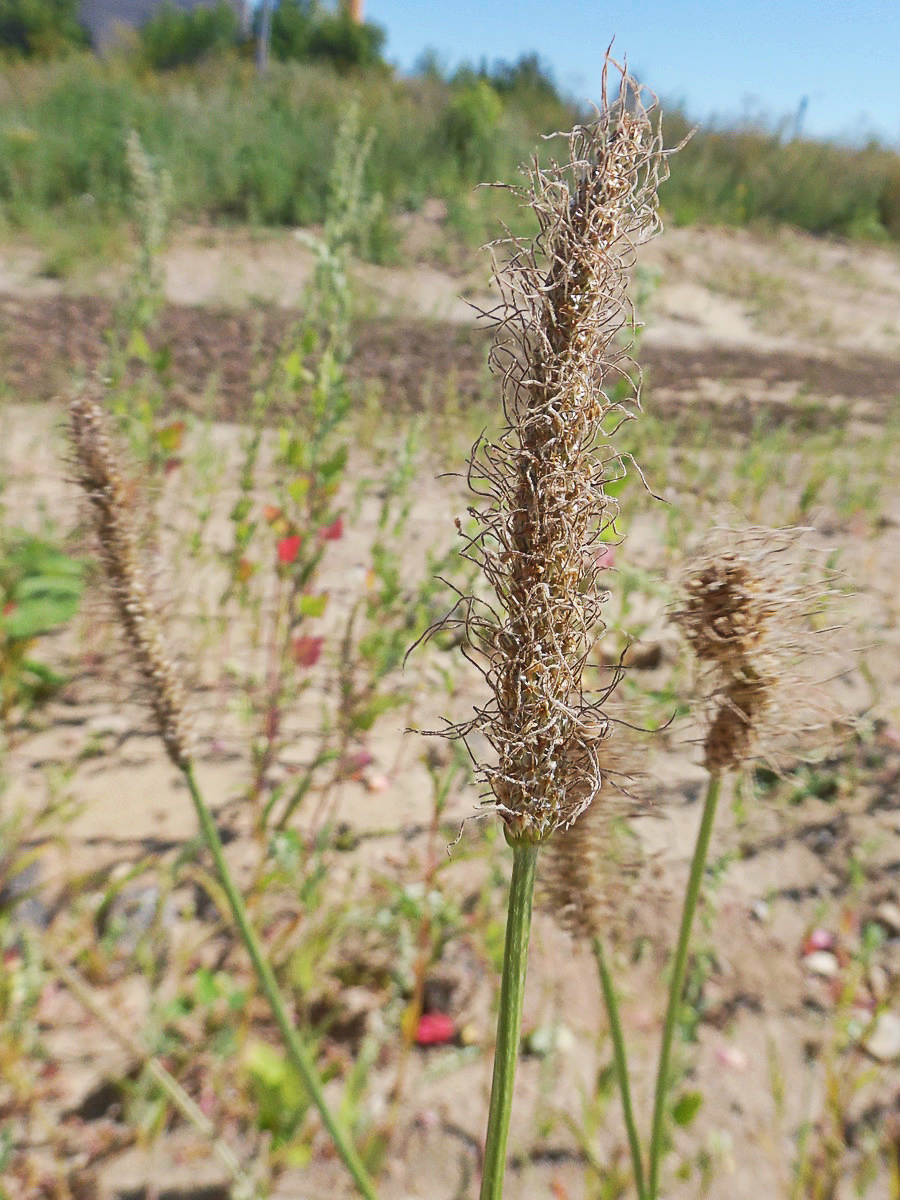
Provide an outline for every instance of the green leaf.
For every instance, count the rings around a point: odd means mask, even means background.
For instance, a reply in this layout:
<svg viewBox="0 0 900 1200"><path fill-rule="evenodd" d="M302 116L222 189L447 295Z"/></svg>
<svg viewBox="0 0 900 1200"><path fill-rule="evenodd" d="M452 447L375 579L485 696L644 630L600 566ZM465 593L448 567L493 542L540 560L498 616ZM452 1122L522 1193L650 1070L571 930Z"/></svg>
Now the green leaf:
<svg viewBox="0 0 900 1200"><path fill-rule="evenodd" d="M378 717L383 713L397 707L403 703L404 698L399 695L384 695L375 697L351 716L350 725L354 731L366 732L370 730Z"/></svg>
<svg viewBox="0 0 900 1200"><path fill-rule="evenodd" d="M132 331L127 345L126 352L129 357L135 358L145 363L149 363L151 359L151 352L149 344L143 332L139 328Z"/></svg>
<svg viewBox="0 0 900 1200"><path fill-rule="evenodd" d="M77 611L81 594L61 593L63 594L36 595L15 606L3 619L0 626L9 638L27 640L47 632L68 621Z"/></svg>
<svg viewBox="0 0 900 1200"><path fill-rule="evenodd" d="M298 597L297 606L298 615L312 617L319 617L323 615L326 609L328 601L328 593L321 594L304 594Z"/></svg>
<svg viewBox="0 0 900 1200"><path fill-rule="evenodd" d="M703 1103L703 1094L696 1091L682 1093L675 1103L672 1109L672 1118L679 1127L687 1127L693 1122Z"/></svg>
<svg viewBox="0 0 900 1200"><path fill-rule="evenodd" d="M319 464L318 472L325 483L331 483L342 473L346 465L348 452L346 446L340 446L330 457Z"/></svg>
<svg viewBox="0 0 900 1200"><path fill-rule="evenodd" d="M295 349L285 356L282 362L282 367L288 383L295 383L301 379L303 372L303 362L299 351Z"/></svg>
<svg viewBox="0 0 900 1200"><path fill-rule="evenodd" d="M302 502L308 493L310 486L310 481L309 476L299 476L288 484L286 489L288 494L293 501L298 504Z"/></svg>

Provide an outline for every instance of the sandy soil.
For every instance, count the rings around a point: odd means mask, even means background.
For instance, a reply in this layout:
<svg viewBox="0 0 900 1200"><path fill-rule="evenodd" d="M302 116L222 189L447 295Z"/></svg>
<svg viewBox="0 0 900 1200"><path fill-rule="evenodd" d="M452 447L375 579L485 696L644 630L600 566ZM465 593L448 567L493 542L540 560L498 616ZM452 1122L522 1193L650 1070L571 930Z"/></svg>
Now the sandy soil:
<svg viewBox="0 0 900 1200"><path fill-rule="evenodd" d="M900 1018L900 817L900 642L895 575L900 556L898 492L889 488L877 521L824 520L812 540L825 553L837 551L858 592L844 649L865 645L865 673L849 652L829 690L835 704L859 725L818 764L834 790L807 787L798 803L725 808L712 855L724 865L697 940L705 968L698 978L696 1043L687 1048L685 1087L705 1097L697 1121L676 1140L693 1173L666 1193L669 1199L789 1200L797 1133L809 1119L824 1129L828 1079L841 1094L839 1116L848 1172L863 1158L869 1131L896 1121L900 1102L900 1047L835 1055L839 1017L856 1007L858 1024L879 998ZM900 396L900 259L894 249L849 247L792 234L673 230L649 248L641 263L653 281L641 354L652 408L661 413L712 412L723 436L748 433L762 410L798 430L850 409L853 429L874 430L896 421ZM47 641L45 656L73 674L62 694L17 733L7 754L7 809L37 811L51 793L73 797L75 813L49 830L39 869L38 919L74 948L108 883L153 860L170 866L195 827L187 796L150 732L115 643L92 608L75 630ZM310 255L298 238L184 230L167 256L167 298L158 338L172 349L172 403L217 414L211 437L218 465L208 538L224 537L254 360L250 345L278 346L309 281ZM615 1101L600 1115L594 1082L609 1049L593 963L542 910L538 916L525 1016L525 1033L549 1036L556 1049L524 1058L514 1116L509 1197L573 1200L598 1194L588 1160L610 1161L624 1147ZM226 1196L224 1176L203 1141L177 1122L149 1148L118 1122L114 1082L135 1064L62 988L51 984L42 1000L42 1045L55 1069L42 1079L41 1120L27 1126L32 1158L49 1177L63 1174L82 1197ZM66 286L40 277L38 256L0 248L0 346L5 399L0 447L7 519L36 528L45 512L67 528L76 502L60 465L61 390L73 370L91 372L99 363L117 275ZM490 1074L493 980L485 955L482 912L453 939L432 973L436 1007L451 1011L466 1044L413 1052L383 1178L384 1200L473 1196ZM652 740L637 813L629 819L638 873L612 881L612 921L639 1112L648 1114L665 964L700 808L703 773L695 764L690 723L678 722ZM484 406L486 339L458 292L483 303L490 297L478 274L462 280L427 266L388 270L359 267L362 294L352 375L391 417L446 404ZM233 671L254 661L248 630L234 627L225 646L210 633L216 568L170 560L199 497L197 477L175 471L162 498L163 549L157 570L178 645L192 661L201 773L245 882L258 857L244 796L249 732L234 705ZM405 711L379 720L366 746L373 759L334 801L351 851L332 862L337 884L363 896L420 882L429 854L429 778ZM372 964L392 946L369 946L365 980L334 1001L348 1031L331 1036L328 1054L340 1065L360 1046L360 1029L383 1041L365 1102L377 1123L389 1115L398 1039L379 1012L386 993ZM448 546L467 502L458 480L432 479L447 457L433 446L417 487L403 553L415 572L429 547ZM484 822L470 822L440 881L465 913L482 903L495 921L502 892L484 882L507 865L501 845L485 845ZM379 502L374 491L324 565L334 626L358 596ZM97 987L112 1018L145 1035L174 969L150 985L97 966ZM662 647L659 663L631 672L640 690L662 693L676 670L664 596L650 592L637 601L643 641ZM461 717L480 692L462 675L436 707L441 663L426 654L412 670L414 720L432 726L449 706ZM333 694L325 666L289 716L290 749L274 770L279 779L299 767ZM666 539L666 515L648 507L631 524L622 557L670 578L677 565ZM275 1193L283 1200L352 1194L320 1139L309 1168L285 1172ZM474 809L470 791L453 790L437 836L442 847ZM209 942L215 922L199 913L171 935L175 946ZM256 1147L222 1095L221 1131L245 1155ZM803 957L815 928L828 932L830 961ZM883 1164L865 1195L876 1200L895 1196ZM180 867L172 904L191 892L195 877ZM65 1195L34 1175L29 1196ZM860 949L865 929L881 931L867 959ZM187 1073L186 1087L208 1099L208 1083ZM362 450L350 474L378 469ZM708 1191L701 1191L702 1161L713 1163ZM849 1177L830 1196L854 1195Z"/></svg>

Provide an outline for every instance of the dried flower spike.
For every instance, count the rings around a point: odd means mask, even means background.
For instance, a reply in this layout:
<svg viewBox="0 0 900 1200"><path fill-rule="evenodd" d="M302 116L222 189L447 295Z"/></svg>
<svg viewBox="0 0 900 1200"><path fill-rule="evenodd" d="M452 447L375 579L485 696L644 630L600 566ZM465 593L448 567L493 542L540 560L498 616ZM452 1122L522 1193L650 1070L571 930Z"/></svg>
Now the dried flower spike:
<svg viewBox="0 0 900 1200"><path fill-rule="evenodd" d="M75 453L77 480L89 500L101 554L118 616L148 690L158 728L170 757L177 767L184 769L190 761L190 741L185 711L185 693L166 652L140 564L135 528L126 485L120 472L106 428L105 418L99 403L82 395L70 403L70 437Z"/></svg>
<svg viewBox="0 0 900 1200"><path fill-rule="evenodd" d="M588 807L600 789L602 744L610 729L600 707L615 683L591 701L584 696L583 669L602 628L604 537L615 536L616 505L604 486L625 472L625 459L609 442L617 427L640 411L638 392L629 379L633 364L619 334L634 322L625 289L636 246L658 231L656 187L667 171L655 103L621 66L608 59L604 71L603 106L592 123L577 127L568 137L568 160L544 168L533 162L518 193L533 210L540 229L534 240L509 238L500 243L507 260L493 269L502 299L491 366L502 376L506 426L495 442L477 442L469 461L469 483L486 503L470 511L480 526L463 552L480 566L497 598L490 606L468 596L464 602L468 640L494 696L469 722L446 731L452 737L481 731L494 749L495 760L477 765L511 837L541 842L557 828L569 825ZM616 97L607 100L607 70L620 75ZM617 398L610 391L624 382L626 394Z"/></svg>
<svg viewBox="0 0 900 1200"><path fill-rule="evenodd" d="M700 556L686 568L683 585L684 607L674 614L703 669L710 712L704 750L706 767L715 774L740 765L809 721L808 701L799 705L794 668L810 632L809 619L828 591L818 579L811 581L804 564L793 551L803 529L717 530Z"/></svg>

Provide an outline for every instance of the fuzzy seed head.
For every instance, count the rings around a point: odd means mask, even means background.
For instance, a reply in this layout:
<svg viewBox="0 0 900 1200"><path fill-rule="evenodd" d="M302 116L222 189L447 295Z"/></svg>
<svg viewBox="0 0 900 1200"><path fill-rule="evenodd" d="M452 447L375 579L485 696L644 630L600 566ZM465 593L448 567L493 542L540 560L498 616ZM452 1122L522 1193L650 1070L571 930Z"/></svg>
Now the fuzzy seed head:
<svg viewBox="0 0 900 1200"><path fill-rule="evenodd" d="M77 480L89 501L94 528L116 611L146 687L160 735L174 764L182 769L189 764L191 749L184 690L166 650L142 571L128 486L121 474L106 428L105 416L99 404L85 395L73 399L70 405L70 438L73 448Z"/></svg>
<svg viewBox="0 0 900 1200"><path fill-rule="evenodd" d="M683 607L673 615L695 653L702 672L708 715L704 762L711 772L721 772L744 764L802 726L815 725L807 696L801 696L795 666L810 646L809 616L818 608L827 591L818 577L810 580L808 566L793 552L803 531L796 529L716 530L699 557L686 568L682 585Z"/></svg>
<svg viewBox="0 0 900 1200"><path fill-rule="evenodd" d="M618 739L603 746L604 804L594 804L570 827L558 830L542 852L542 897L544 905L557 923L577 940L588 940L609 930L621 905L622 894L641 863L635 844L629 845L624 836L628 828L625 819L636 807L635 798L623 789L624 782L630 779L626 760L631 755Z"/></svg>
<svg viewBox="0 0 900 1200"><path fill-rule="evenodd" d="M496 441L478 441L469 460L469 483L483 503L469 510L479 526L462 553L479 565L495 596L489 604L471 596L464 600L467 642L490 687L492 699L471 721L448 730L450 737L481 732L496 754L477 769L511 837L539 841L574 821L596 798L602 778L600 747L610 731L600 708L616 680L600 696L586 697L582 671L602 630L604 534L614 533L617 508L605 485L625 474L626 462L609 441L619 424L636 416L640 407L623 332L633 320L625 288L636 245L658 230L656 188L667 171L654 100L611 59L606 59L603 93L610 68L619 74L618 95L605 101L594 122L571 131L567 159L543 169L534 161L517 193L533 210L540 230L535 239L505 239L502 262L495 256L495 281L502 297L491 364L501 379L506 426Z"/></svg>
<svg viewBox="0 0 900 1200"><path fill-rule="evenodd" d="M767 596L758 576L754 576L747 562L732 553L725 552L721 557L706 561L694 576L687 578L685 585L686 601L684 610L679 615L684 634L699 659L724 665L749 657L764 637L767 625L775 614L771 596Z"/></svg>

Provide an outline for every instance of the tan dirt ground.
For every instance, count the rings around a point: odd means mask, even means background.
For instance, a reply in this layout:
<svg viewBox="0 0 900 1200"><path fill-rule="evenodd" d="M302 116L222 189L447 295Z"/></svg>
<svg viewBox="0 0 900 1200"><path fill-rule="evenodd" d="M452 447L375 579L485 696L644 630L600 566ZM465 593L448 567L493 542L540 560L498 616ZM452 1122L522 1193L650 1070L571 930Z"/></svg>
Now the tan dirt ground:
<svg viewBox="0 0 900 1200"><path fill-rule="evenodd" d="M884 995L900 1017L900 925L896 924L900 870L900 658L896 580L900 556L900 507L894 478L873 521L822 514L811 544L839 558L857 593L830 696L861 730L822 760L838 791L790 806L753 805L745 819L725 805L712 856L732 856L697 932L697 948L711 948L698 1000L701 1014L684 1084L705 1096L697 1121L676 1140L696 1169L666 1192L667 1200L794 1200L790 1182L798 1129L821 1114L838 1009ZM848 246L794 234L692 229L668 231L640 260L654 286L641 314L649 325L639 354L647 382L647 407L667 418L702 411L723 440L751 434L760 415L797 433L850 414L848 429L878 432L900 417L900 257L894 248ZM21 728L8 751L6 809L37 809L53 788L76 801L75 815L46 831L40 894L60 950L84 929L67 911L82 912L128 864L171 863L195 826L186 793L152 736L114 641L93 605L73 631L48 641L44 656L73 672L63 693ZM225 537L240 435L255 368L253 343L274 352L302 301L312 261L297 237L188 229L179 232L166 259L167 299L158 340L172 349L172 404L216 417L209 437L221 464L208 536ZM476 913L433 974L468 1045L413 1052L401 1106L389 1114L399 1034L384 1025L375 967L337 1003L348 1030L331 1037L327 1055L345 1067L363 1029L383 1042L365 1101L375 1121L395 1120L380 1194L387 1200L456 1200L473 1195L490 1078L493 988ZM38 254L0 247L0 365L4 395L0 444L7 521L37 529L45 513L69 528L76 502L62 463L62 394L73 372L89 375L100 365L118 273L67 285L41 278ZM590 1155L608 1163L624 1146L614 1098L605 1117L591 1117L597 1068L609 1058L593 962L542 912L537 916L524 1029L554 1032L557 1050L523 1060L513 1120L510 1200L574 1200L600 1194L588 1181ZM385 269L360 265L356 352L350 372L390 456L408 415L447 409L463 446L493 394L485 366L487 337L458 293L487 307L491 298L481 275L458 278L427 266ZM56 1166L84 1198L226 1196L222 1173L202 1139L177 1121L148 1148L125 1131L102 1087L134 1065L62 988L50 986L42 1002L42 1044L56 1068L42 1079L41 1120L30 1128L33 1158L50 1178L50 1128L58 1123L71 1150ZM626 1030L636 1071L636 1104L646 1124L667 951L672 945L703 784L687 722L678 722L645 745L632 852L642 865L634 879L615 882L611 902ZM436 725L447 708L460 718L480 695L477 682L462 677L442 696L438 660L427 654L412 662L413 710L381 718L368 744L375 761L335 801L350 851L332 863L342 896L421 880L431 811L421 744L403 733L404 724ZM216 569L163 555L154 567L180 650L191 652L201 778L229 835L229 852L246 882L258 857L245 804L248 729L235 709L227 671L254 660L247 629L233 628L225 645L210 630ZM878 1065L861 1048L837 1059L837 1078L848 1094L840 1113L850 1166L862 1158L867 1128L896 1124L900 1110L900 1046ZM427 445L416 488L403 559L415 572L429 547L448 546L467 502L459 480L435 480L455 444ZM499 892L482 890L489 864L508 869L501 842L484 845L484 822L469 822L440 883L469 912L487 896L495 917ZM371 493L324 566L335 622L359 592L378 501ZM170 969L154 984L98 968L97 985L110 1014L140 1034L176 972ZM665 511L648 505L631 521L619 559L672 578L678 556L667 543ZM321 1138L310 1166L285 1172L275 1195L306 1200L352 1194ZM639 688L663 693L674 667L664 598L649 593L638 601L642 640L662 646L662 664L631 672ZM332 695L324 669L290 715L291 749L276 770L296 770ZM162 501L163 546L177 546L197 498L197 480L175 471ZM802 959L804 940L815 926L834 934L837 977L817 974ZM475 807L471 791L451 795L437 839L443 847ZM867 921L882 930L882 942L857 980L852 961ZM254 1142L215 1089L224 1111L222 1134L247 1154ZM210 935L201 913L172 937L176 948ZM896 1198L883 1166L865 1196ZM208 1100L209 1082L187 1071L186 1087ZM378 469L360 447L351 475ZM699 1159L713 1163L708 1191L701 1191ZM64 1195L32 1182L28 1196ZM190 872L181 868L178 897L190 890ZM832 1196L854 1196L849 1178Z"/></svg>

